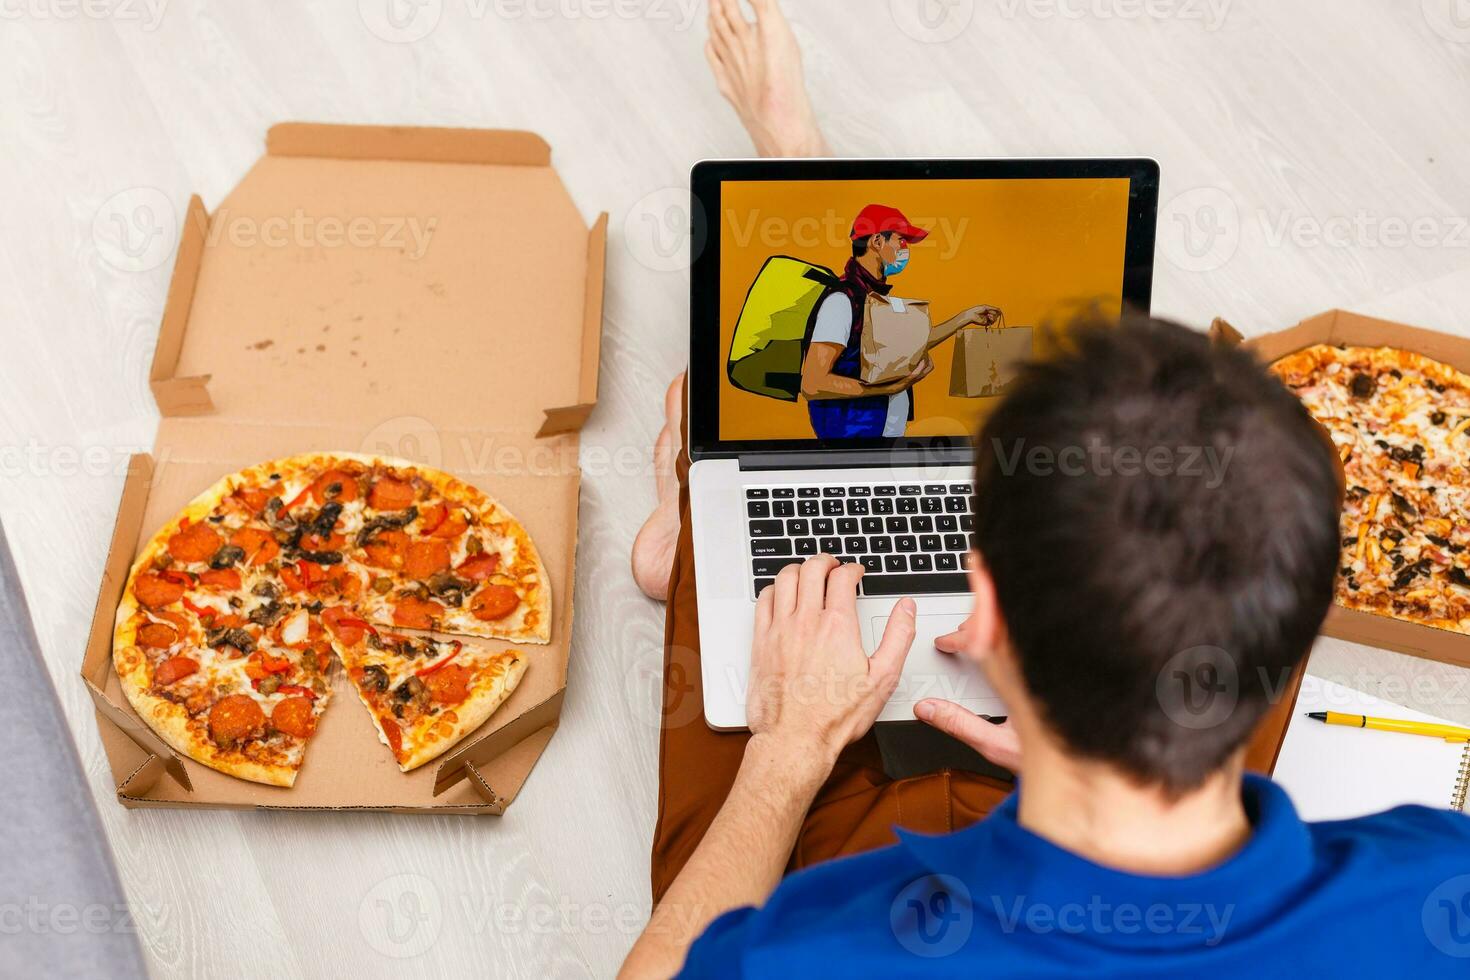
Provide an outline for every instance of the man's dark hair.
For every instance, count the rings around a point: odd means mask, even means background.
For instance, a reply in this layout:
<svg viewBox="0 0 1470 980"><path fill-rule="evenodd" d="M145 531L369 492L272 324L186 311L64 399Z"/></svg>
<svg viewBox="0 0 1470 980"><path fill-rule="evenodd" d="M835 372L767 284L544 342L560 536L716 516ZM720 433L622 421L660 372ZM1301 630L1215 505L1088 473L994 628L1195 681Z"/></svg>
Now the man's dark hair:
<svg viewBox="0 0 1470 980"><path fill-rule="evenodd" d="M1197 786L1242 746L1310 646L1331 601L1338 554L1339 477L1332 445L1298 400L1245 351L1157 318L1126 317L1121 324L1084 323L1065 332L1058 355L1026 365L980 432L977 447L976 544L989 571L1024 681L1047 722L1074 753L1109 763L1176 796Z"/></svg>
<svg viewBox="0 0 1470 980"><path fill-rule="evenodd" d="M861 237L854 239L852 243L852 252L854 257L861 257L868 251L872 238L877 237L886 241L898 233L894 231L884 231Z"/></svg>

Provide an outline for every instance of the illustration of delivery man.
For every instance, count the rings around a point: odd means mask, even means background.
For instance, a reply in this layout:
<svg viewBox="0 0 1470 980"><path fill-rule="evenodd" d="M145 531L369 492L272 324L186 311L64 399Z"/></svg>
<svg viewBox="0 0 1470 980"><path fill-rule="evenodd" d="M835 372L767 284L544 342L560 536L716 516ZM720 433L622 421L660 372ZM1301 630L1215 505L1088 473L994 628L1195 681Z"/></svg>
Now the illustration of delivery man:
<svg viewBox="0 0 1470 980"><path fill-rule="evenodd" d="M868 294L888 295L892 288L888 279L904 271L910 260L909 244L922 241L930 233L912 225L899 209L871 203L860 211L851 229L852 254L833 292L819 305L801 373L801 392L808 401L809 416L816 436L822 439L901 437L913 416L912 386L933 371L932 359L927 356L908 376L888 383L865 384L860 379L860 348ZM932 349L967 326L992 326L1002 314L994 307L979 304L931 327L926 349Z"/></svg>

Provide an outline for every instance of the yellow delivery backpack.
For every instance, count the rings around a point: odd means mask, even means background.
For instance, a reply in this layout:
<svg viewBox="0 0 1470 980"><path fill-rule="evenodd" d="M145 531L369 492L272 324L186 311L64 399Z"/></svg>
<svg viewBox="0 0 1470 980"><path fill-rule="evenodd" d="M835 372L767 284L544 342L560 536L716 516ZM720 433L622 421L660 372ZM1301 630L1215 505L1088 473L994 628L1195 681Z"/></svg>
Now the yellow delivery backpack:
<svg viewBox="0 0 1470 980"><path fill-rule="evenodd" d="M819 305L836 287L839 279L830 269L790 257L774 256L766 261L749 291L736 326L727 362L727 375L735 386L753 394L796 402L800 387L802 364Z"/></svg>

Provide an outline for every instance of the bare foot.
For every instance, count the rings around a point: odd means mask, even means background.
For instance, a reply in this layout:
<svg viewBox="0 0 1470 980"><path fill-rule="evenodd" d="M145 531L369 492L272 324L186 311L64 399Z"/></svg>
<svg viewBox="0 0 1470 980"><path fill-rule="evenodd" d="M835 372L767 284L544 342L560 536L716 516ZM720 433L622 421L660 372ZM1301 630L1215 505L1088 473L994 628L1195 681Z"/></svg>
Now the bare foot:
<svg viewBox="0 0 1470 980"><path fill-rule="evenodd" d="M635 539L631 558L633 575L640 589L651 598L662 601L668 598L668 583L673 563L680 528L679 491L675 469L675 463L681 447L682 432L684 372L673 379L666 393L665 400L666 424L658 436L654 449L654 464L658 502Z"/></svg>
<svg viewBox="0 0 1470 980"><path fill-rule="evenodd" d="M818 126L805 87L799 47L789 24L775 0L749 0L757 20L752 24L746 20L739 0L710 0L709 24L710 36L705 49L720 92L732 104L762 157L802 157L831 155Z"/></svg>

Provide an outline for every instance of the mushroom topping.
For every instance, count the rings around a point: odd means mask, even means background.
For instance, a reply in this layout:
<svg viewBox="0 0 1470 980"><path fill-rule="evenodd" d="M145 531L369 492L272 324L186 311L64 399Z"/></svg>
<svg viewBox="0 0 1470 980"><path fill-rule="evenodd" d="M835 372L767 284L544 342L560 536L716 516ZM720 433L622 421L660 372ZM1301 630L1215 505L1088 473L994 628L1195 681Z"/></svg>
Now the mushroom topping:
<svg viewBox="0 0 1470 980"><path fill-rule="evenodd" d="M1349 387L1351 393L1355 398L1365 399L1370 397L1376 392L1377 382L1372 376L1365 373L1358 373L1352 378Z"/></svg>
<svg viewBox="0 0 1470 980"><path fill-rule="evenodd" d="M377 665L370 665L363 669L362 687L380 692L387 691L389 685L389 677L385 669Z"/></svg>
<svg viewBox="0 0 1470 980"><path fill-rule="evenodd" d="M225 646L230 646L244 653L254 652L257 643L252 635L243 629L236 627L230 628L217 628L206 631L206 642L209 647L214 648Z"/></svg>
<svg viewBox="0 0 1470 980"><path fill-rule="evenodd" d="M370 543L375 535L380 531L393 528L401 528L410 523L418 517L418 509L413 505L404 510L394 513L378 515L367 521L358 533L356 543L360 548Z"/></svg>
<svg viewBox="0 0 1470 980"><path fill-rule="evenodd" d="M210 567L217 570L225 569L244 559L245 555L243 548L227 543L219 548L209 562Z"/></svg>

